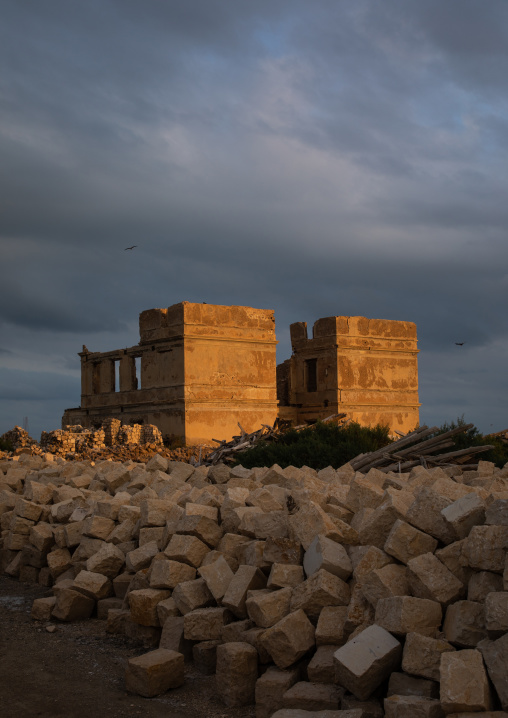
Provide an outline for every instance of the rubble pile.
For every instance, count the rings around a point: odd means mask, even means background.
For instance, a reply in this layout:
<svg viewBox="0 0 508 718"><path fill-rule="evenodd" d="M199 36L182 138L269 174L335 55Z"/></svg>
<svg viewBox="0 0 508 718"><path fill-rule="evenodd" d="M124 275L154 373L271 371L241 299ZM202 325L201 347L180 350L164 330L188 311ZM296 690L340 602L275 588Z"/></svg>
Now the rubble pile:
<svg viewBox="0 0 508 718"><path fill-rule="evenodd" d="M204 673L215 673L218 694L228 708L255 702L257 718L372 718L508 716L508 465L502 469L482 460L475 469L414 466L407 472L355 471L350 463L338 469L254 468L191 465L155 455L148 462L76 461L22 454L0 464L1 567L8 575L52 588L52 596L34 601L31 615L38 621L74 621L96 616L104 621L106 631L142 641L145 653L127 661L126 690L151 698L183 684L188 660Z"/></svg>
<svg viewBox="0 0 508 718"><path fill-rule="evenodd" d="M37 441L29 436L28 432L19 426L15 426L14 428L4 433L0 438L3 442L16 448L23 449L29 448L37 446Z"/></svg>

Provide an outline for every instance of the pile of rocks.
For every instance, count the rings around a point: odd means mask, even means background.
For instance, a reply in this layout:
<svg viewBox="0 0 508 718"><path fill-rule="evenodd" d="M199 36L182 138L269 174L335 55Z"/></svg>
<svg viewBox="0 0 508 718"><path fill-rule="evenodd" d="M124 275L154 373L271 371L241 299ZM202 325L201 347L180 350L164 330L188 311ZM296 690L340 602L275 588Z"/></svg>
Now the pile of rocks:
<svg viewBox="0 0 508 718"><path fill-rule="evenodd" d="M349 464L339 469L256 468L196 467L155 455L148 463L70 462L23 455L0 463L1 561L6 574L53 588L53 596L33 602L34 619L72 621L98 615L111 633L124 633L154 649L127 662L126 689L150 697L184 683L184 662L191 659L202 672L216 672L217 692L228 707L255 701L257 718L310 716L360 718L458 715L508 716L508 466L501 470L481 461L477 471L416 467L409 473L355 472Z"/></svg>
<svg viewBox="0 0 508 718"><path fill-rule="evenodd" d="M31 437L29 435L27 431L16 425L14 428L4 433L0 438L6 444L11 446L14 448L30 448L37 445L37 441Z"/></svg>

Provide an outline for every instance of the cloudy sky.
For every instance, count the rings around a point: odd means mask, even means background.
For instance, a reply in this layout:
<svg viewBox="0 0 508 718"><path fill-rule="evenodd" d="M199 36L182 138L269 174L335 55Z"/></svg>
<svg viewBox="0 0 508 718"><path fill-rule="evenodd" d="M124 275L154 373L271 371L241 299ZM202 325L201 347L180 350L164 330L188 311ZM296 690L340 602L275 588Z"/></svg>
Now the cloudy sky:
<svg viewBox="0 0 508 718"><path fill-rule="evenodd" d="M463 414L485 432L507 428L508 160L508 3L502 0L215 0L0 0L0 434L28 417L30 434L59 427L63 410L80 404L79 357L82 343L95 352L135 345L139 311L183 301L246 305L275 309L279 362L289 357L288 324L333 315L351 315L415 321L418 326L421 423L444 423Z"/></svg>

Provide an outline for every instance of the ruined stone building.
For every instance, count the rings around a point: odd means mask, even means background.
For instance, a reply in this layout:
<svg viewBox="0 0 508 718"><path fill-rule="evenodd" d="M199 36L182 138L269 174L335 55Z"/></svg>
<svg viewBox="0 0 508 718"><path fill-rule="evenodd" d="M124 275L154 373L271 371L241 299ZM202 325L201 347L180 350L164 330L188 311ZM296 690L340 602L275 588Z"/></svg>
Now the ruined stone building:
<svg viewBox="0 0 508 718"><path fill-rule="evenodd" d="M223 306L183 302L164 309L150 309L140 314L140 343L129 348L100 353L83 348L81 353L81 407L65 411L61 425L80 424L87 427L97 426L107 417L119 418L124 424L140 423L155 424L166 437L179 437L188 445L229 438L238 433L238 421L247 432L257 429L263 424L273 424L278 415L300 424L342 412L365 425L384 423L403 433L418 425L417 327L411 322L371 320L360 317L331 317L318 320L314 325L312 338L308 337L306 323L291 324L292 357L277 368L274 311L235 306Z"/></svg>

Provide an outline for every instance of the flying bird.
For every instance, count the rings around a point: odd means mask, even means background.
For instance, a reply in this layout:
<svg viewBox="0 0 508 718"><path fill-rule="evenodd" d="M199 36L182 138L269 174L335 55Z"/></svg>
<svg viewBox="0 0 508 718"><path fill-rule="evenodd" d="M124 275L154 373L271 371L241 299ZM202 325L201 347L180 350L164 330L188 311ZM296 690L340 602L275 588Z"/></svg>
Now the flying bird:
<svg viewBox="0 0 508 718"><path fill-rule="evenodd" d="M455 345L459 346L463 346L465 342L455 342Z"/></svg>
<svg viewBox="0 0 508 718"><path fill-rule="evenodd" d="M137 245L133 245L133 246L125 248L124 251L132 250L133 249L137 247Z"/></svg>

